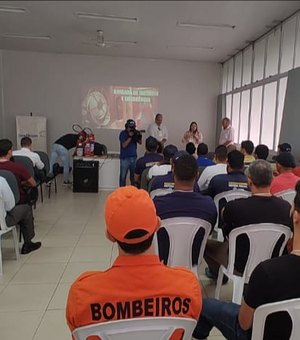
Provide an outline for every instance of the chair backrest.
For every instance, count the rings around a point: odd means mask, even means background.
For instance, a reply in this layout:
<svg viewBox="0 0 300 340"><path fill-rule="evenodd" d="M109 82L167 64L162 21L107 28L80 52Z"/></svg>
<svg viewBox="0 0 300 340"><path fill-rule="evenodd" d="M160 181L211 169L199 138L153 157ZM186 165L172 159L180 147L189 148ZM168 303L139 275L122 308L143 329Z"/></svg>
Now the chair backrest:
<svg viewBox="0 0 300 340"><path fill-rule="evenodd" d="M11 171L5 170L0 170L0 176L6 179L7 182L9 186L13 193L15 200L15 204L17 204L19 202L20 198L20 193L18 184L17 180L15 176Z"/></svg>
<svg viewBox="0 0 300 340"><path fill-rule="evenodd" d="M165 219L161 221L161 228L165 228L168 234L170 242L169 256L167 261L168 266L182 266L191 269L197 276L197 266L193 268L192 257L192 248L194 239L198 231L202 228L204 232L202 243L200 249L198 260L198 265L200 264L203 258L204 251L211 228L212 227L210 223L204 220L198 218L188 217L177 217L173 218Z"/></svg>
<svg viewBox="0 0 300 340"><path fill-rule="evenodd" d="M279 197L285 200L291 204L291 206L293 202L296 194L296 191L293 189L288 189L290 190L285 190L275 194L275 196Z"/></svg>
<svg viewBox="0 0 300 340"><path fill-rule="evenodd" d="M300 298L294 299L278 302L266 304L259 307L255 310L252 331L252 340L263 339L264 333L265 322L268 315L276 312L283 311L287 312L290 316L292 321L292 330L289 340L299 340L300 336Z"/></svg>
<svg viewBox="0 0 300 340"><path fill-rule="evenodd" d="M5 209L4 202L2 198L0 198L0 230L6 230L8 229L5 218ZM0 252L1 250L1 244L0 246Z"/></svg>
<svg viewBox="0 0 300 340"><path fill-rule="evenodd" d="M33 178L35 177L34 169L33 164L30 158L25 156L13 156L13 158L16 164L17 163L22 164L28 171Z"/></svg>
<svg viewBox="0 0 300 340"><path fill-rule="evenodd" d="M50 170L50 163L49 159L48 154L42 151L33 151L39 155L41 160L45 167L46 173L48 174Z"/></svg>
<svg viewBox="0 0 300 340"><path fill-rule="evenodd" d="M149 185L148 173L150 169L151 168L147 168L143 170L141 177L141 181L140 188L145 190L148 191L148 183Z"/></svg>
<svg viewBox="0 0 300 340"><path fill-rule="evenodd" d="M75 329L72 334L76 340L85 340L90 336L97 336L102 340L157 340L167 340L176 329L184 329L184 335L182 340L190 340L197 321L189 318L171 318L163 317L151 318L146 318L141 318L113 321L85 326Z"/></svg>
<svg viewBox="0 0 300 340"><path fill-rule="evenodd" d="M172 188L168 188L164 189L163 188L159 189L156 189L150 192L150 196L152 199L157 196L163 196L172 192L173 190Z"/></svg>
<svg viewBox="0 0 300 340"><path fill-rule="evenodd" d="M252 224L237 228L231 231L229 235L229 254L227 271L232 275L234 272L234 266L236 250L236 240L239 235L246 234L249 240L250 246L248 259L244 271L245 284L248 282L252 272L259 263L272 257L272 254L275 247L280 238L284 235L284 239L279 252L279 256L281 255L287 242L291 236L291 231L289 227L280 224L266 223L261 223L259 224Z"/></svg>

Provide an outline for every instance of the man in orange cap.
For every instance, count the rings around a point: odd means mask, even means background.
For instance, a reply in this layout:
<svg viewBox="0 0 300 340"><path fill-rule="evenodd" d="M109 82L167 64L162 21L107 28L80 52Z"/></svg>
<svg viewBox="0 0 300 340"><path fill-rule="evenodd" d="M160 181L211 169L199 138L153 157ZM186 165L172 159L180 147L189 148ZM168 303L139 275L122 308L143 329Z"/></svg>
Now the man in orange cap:
<svg viewBox="0 0 300 340"><path fill-rule="evenodd" d="M160 225L160 220L157 216L154 204L147 192L132 186L126 186L118 189L108 196L105 207L106 233L109 240L118 243L119 255L111 268L103 272L88 272L81 275L72 285L70 289L67 304L66 318L71 331L79 327L96 323L125 319L143 317L177 317L198 319L202 305L202 298L198 280L192 272L183 268L170 268L162 264L155 252L152 242L154 234ZM182 339L182 331L174 331L172 339Z"/></svg>

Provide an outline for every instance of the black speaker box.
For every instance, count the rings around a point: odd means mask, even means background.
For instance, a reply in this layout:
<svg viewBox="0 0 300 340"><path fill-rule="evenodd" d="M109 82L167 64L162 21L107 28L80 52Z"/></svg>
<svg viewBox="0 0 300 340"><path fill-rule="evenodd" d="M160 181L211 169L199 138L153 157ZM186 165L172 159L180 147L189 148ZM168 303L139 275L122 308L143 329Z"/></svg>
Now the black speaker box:
<svg viewBox="0 0 300 340"><path fill-rule="evenodd" d="M93 192L97 193L98 191L99 166L99 162L94 161L73 160L73 192Z"/></svg>

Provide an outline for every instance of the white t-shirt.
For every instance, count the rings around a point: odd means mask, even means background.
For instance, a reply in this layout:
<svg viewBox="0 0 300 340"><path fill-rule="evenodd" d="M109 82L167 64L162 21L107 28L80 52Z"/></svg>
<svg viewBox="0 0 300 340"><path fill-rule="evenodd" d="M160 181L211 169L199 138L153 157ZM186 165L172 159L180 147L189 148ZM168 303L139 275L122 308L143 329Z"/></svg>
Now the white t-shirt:
<svg viewBox="0 0 300 340"><path fill-rule="evenodd" d="M234 130L230 125L225 129L222 128L220 135L219 142L220 145L224 145L224 143L228 140L232 142L227 145L229 145L234 143Z"/></svg>
<svg viewBox="0 0 300 340"><path fill-rule="evenodd" d="M161 142L164 139L168 140L168 132L166 127L162 124L159 127L154 121L148 128L148 134L153 137L157 139L157 141Z"/></svg>
<svg viewBox="0 0 300 340"><path fill-rule="evenodd" d="M15 205L15 201L13 193L8 184L5 178L1 177L0 178L0 198L4 203L4 208L5 212L4 213L4 217L6 217L6 212L11 210L13 209Z"/></svg>
<svg viewBox="0 0 300 340"><path fill-rule="evenodd" d="M171 165L169 164L164 164L160 165L155 165L150 168L148 173L148 177L150 180L153 176L166 175L170 170L171 172Z"/></svg>
<svg viewBox="0 0 300 340"><path fill-rule="evenodd" d="M208 189L209 184L212 178L217 175L222 174L226 174L227 172L227 164L219 163L218 164L211 166L206 167L203 171L198 180L198 185L201 191Z"/></svg>
<svg viewBox="0 0 300 340"><path fill-rule="evenodd" d="M27 148L22 148L19 150L13 151L13 156L24 156L30 158L33 164L33 167L35 167L40 170L44 168L44 164L41 160L39 155L36 153Z"/></svg>

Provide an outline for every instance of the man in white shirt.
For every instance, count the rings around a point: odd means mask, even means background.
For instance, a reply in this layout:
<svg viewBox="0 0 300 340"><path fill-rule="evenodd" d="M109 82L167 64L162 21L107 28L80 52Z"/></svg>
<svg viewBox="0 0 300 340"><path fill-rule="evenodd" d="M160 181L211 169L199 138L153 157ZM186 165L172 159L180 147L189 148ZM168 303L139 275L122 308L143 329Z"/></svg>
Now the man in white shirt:
<svg viewBox="0 0 300 340"><path fill-rule="evenodd" d="M232 144L234 144L234 130L230 123L231 123L229 118L225 117L222 121L222 130L220 134L219 143L220 145L224 145L227 147Z"/></svg>
<svg viewBox="0 0 300 340"><path fill-rule="evenodd" d="M39 170L41 170L44 168L44 164L41 160L39 155L36 153L32 151L32 141L30 137L23 137L21 140L21 149L19 150L13 151L13 156L24 156L30 158L33 164L33 167L35 167Z"/></svg>
<svg viewBox="0 0 300 340"><path fill-rule="evenodd" d="M0 176L0 198L4 203L5 214L5 218L7 226L12 226L18 224L20 225L20 229L22 233L24 239L24 243L20 254L27 254L41 247L41 242L33 242L31 241L35 234L33 221L32 208L27 204L15 205L15 201L13 193L8 184L5 178Z"/></svg>
<svg viewBox="0 0 300 340"><path fill-rule="evenodd" d="M217 175L222 174L226 174L227 172L227 150L226 146L222 145L219 145L215 150L215 160L216 164L205 168L200 176L198 181L198 185L201 191L208 189L209 184L212 178Z"/></svg>
<svg viewBox="0 0 300 340"><path fill-rule="evenodd" d="M168 138L168 132L166 126L162 124L163 118L162 114L161 113L157 113L155 117L155 122L151 124L148 128L148 134L153 137L159 142L160 146L158 150L158 153L161 153Z"/></svg>

